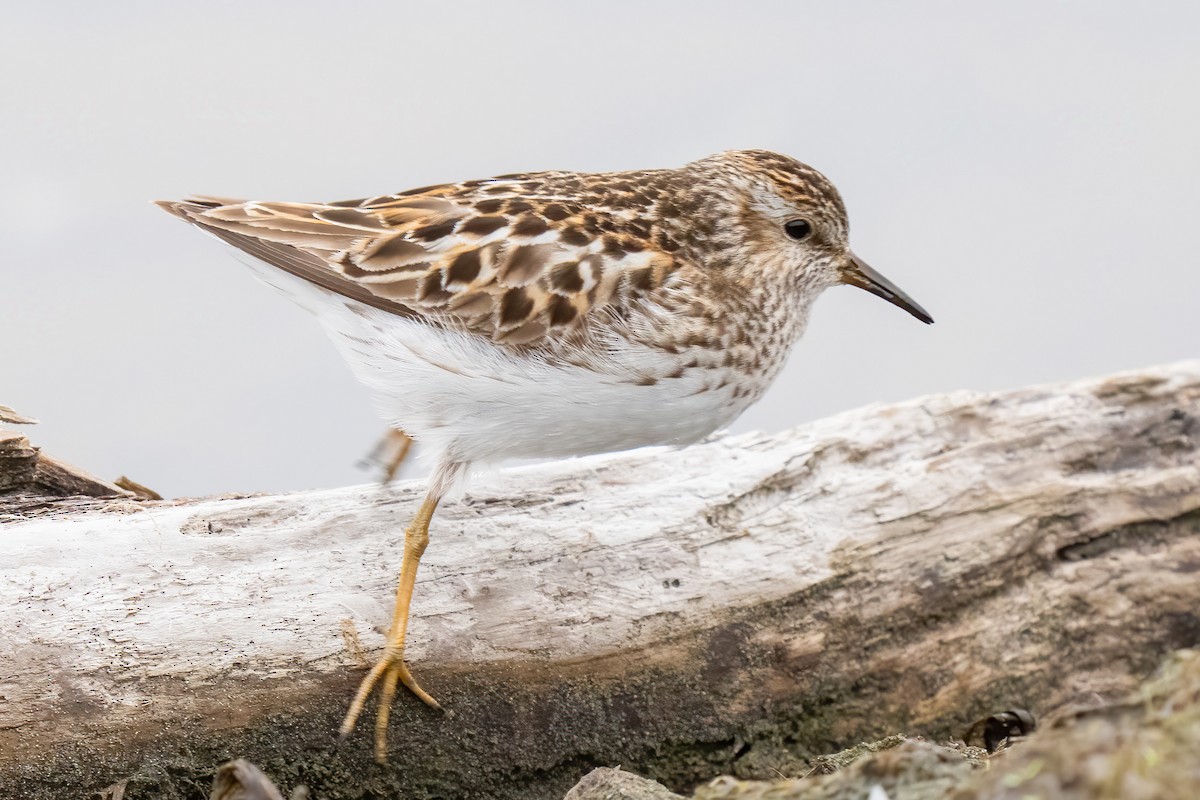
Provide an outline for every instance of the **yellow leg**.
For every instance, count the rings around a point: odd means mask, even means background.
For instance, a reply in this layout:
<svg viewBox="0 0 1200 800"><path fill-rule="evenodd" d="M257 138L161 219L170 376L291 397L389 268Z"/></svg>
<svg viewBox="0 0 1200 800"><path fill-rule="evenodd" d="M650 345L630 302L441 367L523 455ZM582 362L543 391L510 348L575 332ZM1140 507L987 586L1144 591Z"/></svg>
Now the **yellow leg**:
<svg viewBox="0 0 1200 800"><path fill-rule="evenodd" d="M442 493L432 488L405 534L404 553L396 595L395 607L383 655L363 680L353 700L340 729L341 736L345 737L352 731L368 697L377 683L383 678L375 729L375 756L379 762L386 761L386 732L390 706L395 694L397 682L401 682L420 699L432 707L441 708L436 700L422 689L416 682L403 659L410 604L420 559L428 543L428 528Z"/></svg>
<svg viewBox="0 0 1200 800"><path fill-rule="evenodd" d="M377 442L371 452L359 462L359 468L371 468L378 467L382 468L382 483L387 484L391 482L406 459L413 443L413 439L402 430L394 428L389 428L388 432Z"/></svg>
<svg viewBox="0 0 1200 800"><path fill-rule="evenodd" d="M397 429L390 429L387 435L387 440L392 446L391 456L385 461L383 483L386 484L392 481L399 468L405 460L411 447L413 440L404 431Z"/></svg>

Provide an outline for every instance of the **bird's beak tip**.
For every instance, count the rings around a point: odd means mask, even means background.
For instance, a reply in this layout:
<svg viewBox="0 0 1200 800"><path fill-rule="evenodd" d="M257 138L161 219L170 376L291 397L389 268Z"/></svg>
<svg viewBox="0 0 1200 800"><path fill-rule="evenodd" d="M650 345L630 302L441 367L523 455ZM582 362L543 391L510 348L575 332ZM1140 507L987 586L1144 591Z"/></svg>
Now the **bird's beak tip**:
<svg viewBox="0 0 1200 800"><path fill-rule="evenodd" d="M902 290L851 252L848 258L848 263L842 273L843 282L866 290L903 309L925 324L933 324L934 320L928 312Z"/></svg>

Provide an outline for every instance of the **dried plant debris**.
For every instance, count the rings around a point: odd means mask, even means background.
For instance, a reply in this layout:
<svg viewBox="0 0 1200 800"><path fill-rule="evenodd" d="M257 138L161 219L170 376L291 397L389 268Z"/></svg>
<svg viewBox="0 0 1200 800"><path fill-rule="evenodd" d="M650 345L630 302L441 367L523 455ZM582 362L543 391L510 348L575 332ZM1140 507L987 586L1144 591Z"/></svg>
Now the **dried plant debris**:
<svg viewBox="0 0 1200 800"><path fill-rule="evenodd" d="M897 747L905 742L907 738L900 733L874 742L862 743L833 754L818 756L813 759L810 768L804 776L831 774L841 771L862 758L869 755Z"/></svg>
<svg viewBox="0 0 1200 800"><path fill-rule="evenodd" d="M682 796L671 792L659 783L616 768L601 767L593 770L584 776L565 796L563 800L687 800Z"/></svg>
<svg viewBox="0 0 1200 800"><path fill-rule="evenodd" d="M969 778L986 760L986 754L980 749L953 744L939 745L920 739L896 735L873 743L864 743L832 755L819 757L807 776L775 781L742 781L727 777L719 778L696 790L693 800L860 800L869 793L892 800L922 800L946 797Z"/></svg>
<svg viewBox="0 0 1200 800"><path fill-rule="evenodd" d="M242 758L226 763L219 768L214 778L210 800L284 800L283 796L270 779L254 765Z"/></svg>
<svg viewBox="0 0 1200 800"><path fill-rule="evenodd" d="M114 481L114 485L123 489L142 499L151 500L164 500L163 496L151 489L123 475Z"/></svg>
<svg viewBox="0 0 1200 800"><path fill-rule="evenodd" d="M124 800L127 787L129 783L129 779L124 779L100 790L93 795L94 800Z"/></svg>
<svg viewBox="0 0 1200 800"><path fill-rule="evenodd" d="M10 407L0 403L0 422L16 424L37 424L39 420L23 416Z"/></svg>

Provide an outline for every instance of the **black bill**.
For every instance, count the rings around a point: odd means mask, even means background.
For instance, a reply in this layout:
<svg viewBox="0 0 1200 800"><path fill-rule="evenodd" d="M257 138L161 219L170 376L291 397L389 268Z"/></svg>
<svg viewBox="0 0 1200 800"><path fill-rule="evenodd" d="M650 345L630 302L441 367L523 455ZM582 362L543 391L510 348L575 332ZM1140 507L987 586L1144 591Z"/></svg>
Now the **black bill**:
<svg viewBox="0 0 1200 800"><path fill-rule="evenodd" d="M927 324L933 323L933 318L917 303L898 287L851 252L849 256L849 263L843 270L842 275L844 283L860 287L907 311L918 319Z"/></svg>

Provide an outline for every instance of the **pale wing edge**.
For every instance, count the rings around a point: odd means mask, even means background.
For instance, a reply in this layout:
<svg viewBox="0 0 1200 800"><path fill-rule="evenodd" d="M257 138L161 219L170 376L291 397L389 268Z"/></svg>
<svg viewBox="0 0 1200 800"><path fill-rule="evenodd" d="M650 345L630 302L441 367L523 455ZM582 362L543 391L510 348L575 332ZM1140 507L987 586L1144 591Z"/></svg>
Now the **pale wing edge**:
<svg viewBox="0 0 1200 800"><path fill-rule="evenodd" d="M270 265L334 293L399 316L433 322L429 317L407 306L379 296L358 283L335 272L320 257L287 244L275 243L208 224L202 216L203 211L223 205L230 205L240 201L212 198L194 198L180 201L155 201L159 206L176 216L197 226L236 248Z"/></svg>

